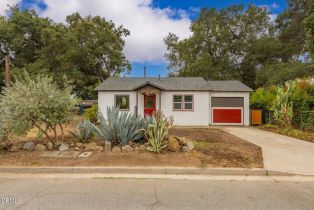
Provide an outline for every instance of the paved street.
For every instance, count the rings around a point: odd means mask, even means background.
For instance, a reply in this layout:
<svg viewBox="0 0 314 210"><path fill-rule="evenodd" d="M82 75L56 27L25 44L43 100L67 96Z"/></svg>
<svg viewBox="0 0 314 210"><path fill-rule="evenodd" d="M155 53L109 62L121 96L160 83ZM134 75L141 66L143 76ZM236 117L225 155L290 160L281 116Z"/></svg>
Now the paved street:
<svg viewBox="0 0 314 210"><path fill-rule="evenodd" d="M0 196L2 199L0 205L0 209L28 209L32 210L41 209L64 209L68 210L89 209L185 209L282 209L313 209L314 203L314 182L291 182L269 181L217 181L185 180L140 179L37 179L0 179ZM15 198L16 203L6 203L4 198Z"/></svg>
<svg viewBox="0 0 314 210"><path fill-rule="evenodd" d="M307 175L314 175L314 143L312 143L281 135L261 130L256 128L250 127L244 127L230 126L228 127L219 127L226 131L238 137L248 141L261 147L263 152L264 166L267 169L277 171L287 172L300 174Z"/></svg>

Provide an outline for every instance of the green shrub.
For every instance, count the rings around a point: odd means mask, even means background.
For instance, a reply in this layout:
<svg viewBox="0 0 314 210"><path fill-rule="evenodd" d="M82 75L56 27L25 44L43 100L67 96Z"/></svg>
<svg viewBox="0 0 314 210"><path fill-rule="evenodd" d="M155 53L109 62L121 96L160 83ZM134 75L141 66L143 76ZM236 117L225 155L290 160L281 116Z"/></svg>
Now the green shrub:
<svg viewBox="0 0 314 210"><path fill-rule="evenodd" d="M88 120L93 123L97 123L98 119L98 107L97 105L93 105L92 107L85 110L84 109L84 113L83 115L86 121L87 120Z"/></svg>
<svg viewBox="0 0 314 210"><path fill-rule="evenodd" d="M165 117L164 116L161 111L158 111L153 114L153 120L152 124L148 125L145 130L145 136L148 141L150 145L147 148L147 150L157 153L160 153L167 146L166 144L166 140L168 137L168 132L169 130L172 126L173 122L172 118L169 119Z"/></svg>
<svg viewBox="0 0 314 210"><path fill-rule="evenodd" d="M123 146L128 144L131 141L139 140L144 137L143 129L145 125L144 119L135 115L137 114L121 111L114 107L107 107L107 119L105 119L99 111L99 125L97 126L93 125L93 130L96 136L104 140L110 141L114 144L119 144Z"/></svg>
<svg viewBox="0 0 314 210"><path fill-rule="evenodd" d="M76 101L71 94L72 88L66 84L64 84L64 88L59 88L51 77L38 75L36 78L31 78L26 71L22 78L16 78L16 82L9 87L6 87L0 96L0 135L5 136L9 134L20 135L26 134L31 129L35 127L39 129L47 138L52 140L52 138L47 131L53 131L55 140L58 136L57 131L57 127L60 127L61 133L61 138L63 138L63 125L70 122L73 114L72 111L76 103Z"/></svg>
<svg viewBox="0 0 314 210"><path fill-rule="evenodd" d="M272 103L276 95L276 89L273 87L267 89L263 88L259 88L254 92L250 95L250 107L253 109L270 109L272 105Z"/></svg>
<svg viewBox="0 0 314 210"><path fill-rule="evenodd" d="M77 127L77 129L72 132L70 132L78 141L82 143L86 143L91 139L92 135L92 123L89 121L81 121Z"/></svg>

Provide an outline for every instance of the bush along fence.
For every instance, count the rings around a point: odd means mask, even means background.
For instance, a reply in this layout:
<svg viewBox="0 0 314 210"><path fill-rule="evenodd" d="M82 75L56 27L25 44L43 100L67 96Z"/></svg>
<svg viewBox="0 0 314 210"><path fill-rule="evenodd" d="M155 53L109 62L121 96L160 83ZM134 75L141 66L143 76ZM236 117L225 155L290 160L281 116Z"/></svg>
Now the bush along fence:
<svg viewBox="0 0 314 210"><path fill-rule="evenodd" d="M295 129L296 128L306 131L314 131L314 111L300 111L302 112L294 113L292 124L292 125ZM276 120L274 116L274 111L265 109L262 110L262 124L276 124Z"/></svg>
<svg viewBox="0 0 314 210"><path fill-rule="evenodd" d="M261 110L262 124L275 124L281 127L286 128L292 127L293 128L301 129L305 131L314 131L314 85L308 80L298 80L296 81L291 81L287 82L283 85L279 86L273 86L266 88L259 88L252 94L250 99L251 109Z"/></svg>

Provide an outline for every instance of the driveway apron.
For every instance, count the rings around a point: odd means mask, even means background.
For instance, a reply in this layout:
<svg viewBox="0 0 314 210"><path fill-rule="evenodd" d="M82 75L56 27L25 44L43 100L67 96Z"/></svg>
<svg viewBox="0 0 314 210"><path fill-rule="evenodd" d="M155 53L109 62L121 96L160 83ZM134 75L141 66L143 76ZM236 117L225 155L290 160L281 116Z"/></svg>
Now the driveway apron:
<svg viewBox="0 0 314 210"><path fill-rule="evenodd" d="M281 135L251 127L234 127L231 126L227 127L220 127L225 131L229 133L261 147L263 152L264 166L266 169L284 172L294 173L302 175L314 175L314 143L308 142L294 138Z"/></svg>

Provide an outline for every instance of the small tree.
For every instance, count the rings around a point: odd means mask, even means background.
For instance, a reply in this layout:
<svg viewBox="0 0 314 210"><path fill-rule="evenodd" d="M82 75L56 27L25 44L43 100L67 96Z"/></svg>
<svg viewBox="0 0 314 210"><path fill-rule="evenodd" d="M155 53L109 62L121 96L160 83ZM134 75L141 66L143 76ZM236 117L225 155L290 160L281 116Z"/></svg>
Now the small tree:
<svg viewBox="0 0 314 210"><path fill-rule="evenodd" d="M293 112L293 104L290 98L295 88L295 82L289 81L287 82L286 82L284 86L279 86L277 89L277 94L274 100L273 105L274 117L279 126L284 127L290 128L292 124Z"/></svg>
<svg viewBox="0 0 314 210"><path fill-rule="evenodd" d="M63 89L61 89L54 83L51 77L38 75L37 77L33 79L29 77L28 73L25 72L21 78L16 78L16 82L11 86L4 89L3 93L0 97L0 133L3 133L5 137L8 133L16 135L22 135L28 133L26 132L35 127L39 129L48 139L52 139L48 131L53 131L55 141L58 136L57 131L57 127L59 127L61 131L61 140L64 133L63 128L63 124L70 122L72 115L72 111L76 101L71 95L72 88L65 84Z"/></svg>

